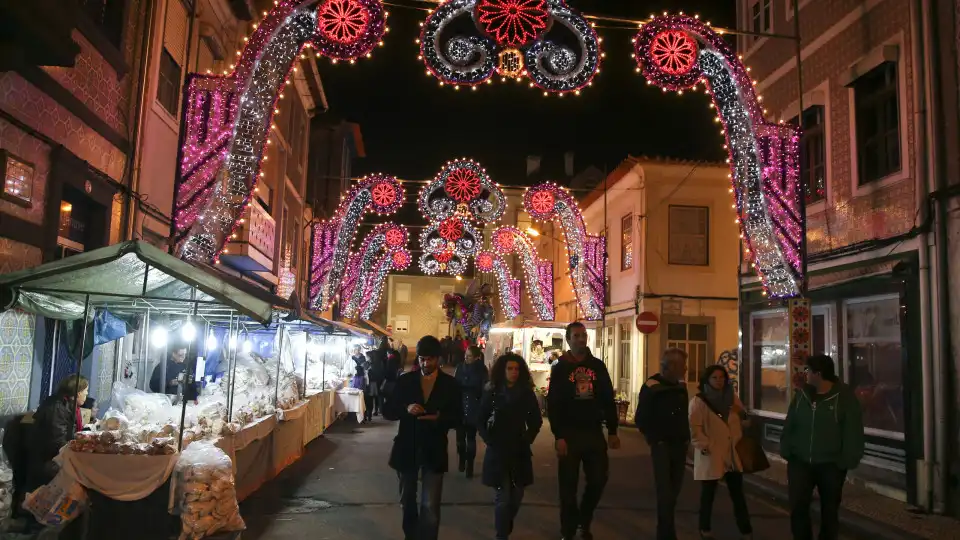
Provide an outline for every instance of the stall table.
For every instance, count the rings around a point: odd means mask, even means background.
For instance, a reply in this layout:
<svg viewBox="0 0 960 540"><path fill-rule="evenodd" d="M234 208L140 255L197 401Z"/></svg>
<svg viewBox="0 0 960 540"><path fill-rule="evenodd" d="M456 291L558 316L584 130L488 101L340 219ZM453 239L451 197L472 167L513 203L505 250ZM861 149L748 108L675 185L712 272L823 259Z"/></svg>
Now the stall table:
<svg viewBox="0 0 960 540"><path fill-rule="evenodd" d="M333 411L336 416L343 414L355 414L358 422L362 422L366 411L363 393L352 393L345 389L343 390L338 390L334 395Z"/></svg>

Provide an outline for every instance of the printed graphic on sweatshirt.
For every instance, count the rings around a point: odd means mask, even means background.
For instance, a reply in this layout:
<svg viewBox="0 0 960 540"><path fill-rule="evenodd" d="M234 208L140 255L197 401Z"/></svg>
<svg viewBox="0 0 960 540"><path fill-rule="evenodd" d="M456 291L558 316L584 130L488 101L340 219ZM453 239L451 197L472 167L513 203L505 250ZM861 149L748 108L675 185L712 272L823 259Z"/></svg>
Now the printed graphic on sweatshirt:
<svg viewBox="0 0 960 540"><path fill-rule="evenodd" d="M596 374L594 370L584 367L577 367L570 375L569 380L574 384L575 390L575 394L574 398L578 400L589 400L594 398L594 382L596 379Z"/></svg>

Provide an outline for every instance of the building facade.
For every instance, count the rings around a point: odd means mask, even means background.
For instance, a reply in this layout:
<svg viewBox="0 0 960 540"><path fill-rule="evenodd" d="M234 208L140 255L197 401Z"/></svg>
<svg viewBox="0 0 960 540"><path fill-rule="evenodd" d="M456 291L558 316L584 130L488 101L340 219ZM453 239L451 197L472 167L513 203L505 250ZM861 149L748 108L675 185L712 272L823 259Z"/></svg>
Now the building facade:
<svg viewBox="0 0 960 540"><path fill-rule="evenodd" d="M455 293L465 293L469 281L448 277L400 274L390 274L387 279L383 301L386 313L386 323L391 327L393 338L399 342L405 343L412 352L419 339L427 335L432 335L442 339L450 334L450 327L442 304L445 295Z"/></svg>
<svg viewBox="0 0 960 540"><path fill-rule="evenodd" d="M945 314L934 255L938 248L928 201L933 186L928 151L933 135L925 117L927 92L924 16L919 3L896 0L800 0L796 7L792 1L738 0L739 26L752 32L792 35L799 27L800 53L792 40L742 35L737 40L744 64L750 66L769 119L801 125L801 176L806 186L808 294L813 306L812 330L814 354L825 353L834 358L840 380L854 389L863 409L867 443L865 460L850 476L892 497L934 508L943 503L944 460L937 457L934 420L943 392L937 390L931 367L945 362L947 352L937 345ZM792 391L788 372L788 324L785 304L763 297L756 276L741 266L742 393L746 403L763 426L764 443L775 455ZM798 78L797 55L802 69L802 89Z"/></svg>

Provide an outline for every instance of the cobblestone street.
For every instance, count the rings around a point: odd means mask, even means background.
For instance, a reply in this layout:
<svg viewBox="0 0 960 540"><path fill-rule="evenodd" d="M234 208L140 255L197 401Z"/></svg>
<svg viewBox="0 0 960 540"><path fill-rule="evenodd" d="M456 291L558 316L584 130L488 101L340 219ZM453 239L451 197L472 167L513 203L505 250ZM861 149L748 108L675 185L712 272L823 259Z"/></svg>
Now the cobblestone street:
<svg viewBox="0 0 960 540"><path fill-rule="evenodd" d="M304 458L245 502L242 511L248 526L243 539L283 540L299 538L354 540L396 539L401 537L396 475L386 464L396 425L376 418L371 425L359 426L350 421L337 422L324 436L310 445ZM611 453L611 478L596 518L593 534L601 540L626 540L653 539L655 531L655 503L647 448L635 430L625 429L622 434L623 449ZM513 540L559 539L556 473L556 462L552 454L552 438L546 425L534 449L536 484L528 489ZM447 475L444 485L441 539L493 539L492 492L476 479L468 480L455 472ZM750 498L750 505L756 539L788 538L788 516L783 510L759 499ZM697 536L698 487L688 475L677 516L681 540L694 540ZM738 538L729 500L722 491L715 507L714 531L720 540ZM451 435L451 455L455 454Z"/></svg>

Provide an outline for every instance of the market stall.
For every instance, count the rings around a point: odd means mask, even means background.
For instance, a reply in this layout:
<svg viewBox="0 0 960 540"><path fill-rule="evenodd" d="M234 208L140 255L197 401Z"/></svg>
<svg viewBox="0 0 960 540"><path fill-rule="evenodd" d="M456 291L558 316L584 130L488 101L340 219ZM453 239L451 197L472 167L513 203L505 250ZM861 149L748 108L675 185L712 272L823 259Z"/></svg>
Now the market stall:
<svg viewBox="0 0 960 540"><path fill-rule="evenodd" d="M537 388L541 389L547 387L550 369L551 353L561 354L566 350L565 329L568 323L554 322L532 322L523 324L503 323L495 325L491 330L485 353L485 361L490 367L497 357L507 352L514 352L522 356L527 362ZM585 323L589 342L591 346L596 343L596 323Z"/></svg>

